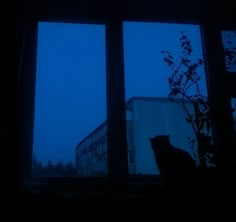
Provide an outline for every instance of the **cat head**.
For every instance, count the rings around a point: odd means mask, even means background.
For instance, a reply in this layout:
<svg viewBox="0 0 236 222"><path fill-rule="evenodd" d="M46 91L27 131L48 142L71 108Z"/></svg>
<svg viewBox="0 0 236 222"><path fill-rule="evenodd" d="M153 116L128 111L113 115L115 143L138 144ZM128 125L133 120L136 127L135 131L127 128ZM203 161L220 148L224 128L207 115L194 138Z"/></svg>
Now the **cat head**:
<svg viewBox="0 0 236 222"><path fill-rule="evenodd" d="M149 139L151 144L152 148L161 147L164 145L166 145L170 144L170 136L168 135L159 135L154 137L153 137Z"/></svg>

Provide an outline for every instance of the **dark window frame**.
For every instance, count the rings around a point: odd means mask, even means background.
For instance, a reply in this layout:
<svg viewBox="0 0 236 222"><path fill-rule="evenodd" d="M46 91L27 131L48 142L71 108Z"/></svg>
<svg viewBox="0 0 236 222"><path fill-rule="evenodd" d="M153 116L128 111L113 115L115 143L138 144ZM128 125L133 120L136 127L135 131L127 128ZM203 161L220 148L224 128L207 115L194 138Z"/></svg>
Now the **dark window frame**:
<svg viewBox="0 0 236 222"><path fill-rule="evenodd" d="M168 8L163 11L164 3L156 12L152 7L148 8L137 7L132 13L127 8L127 13L116 13L111 10L107 11L103 9L104 5L95 6L84 6L80 7L69 6L64 2L65 7L61 12L56 6L56 4L46 5L41 10L36 7L32 7L31 13L24 14L24 8L20 7L19 12L18 33L21 32L25 24L28 29L28 35L27 48L25 46L22 69L18 73L20 76L18 92L19 97L18 104L18 115L19 123L18 128L19 178L19 182L27 185L29 181L31 185L35 182L43 184L48 190L48 184L55 186L59 180L64 189L70 188L75 186L79 189L85 185L90 184L90 188L94 189L98 184L107 185L127 184L132 177L128 175L128 157L126 137L125 101L124 90L124 79L123 36L122 25L123 21L138 21L195 24L200 24L202 31L202 41L204 41L204 46L208 67L207 77L209 85L209 96L215 110L215 120L214 125L217 144L219 144L219 154L222 154L222 159L218 160L223 167L232 149L232 120L230 116L229 105L228 100L229 96L236 95L235 89L236 77L235 73L226 73L224 70L222 44L220 41L220 30L225 30L236 29L229 19L222 20L217 19L213 22L199 16L202 12L199 8L195 9L195 14L191 15L186 14L178 15L171 9L168 13ZM105 24L106 28L107 94L108 157L108 178L67 178L65 183L65 178L47 178L36 179L31 178L34 107L34 100L36 65L37 32L37 21L48 21L69 22L91 24ZM228 91L222 93L219 101L215 99L223 83L229 85ZM150 184L149 176L145 177L134 176L138 183L145 181ZM224 122L220 119L219 112L224 114ZM221 149L225 145L229 145L229 150ZM121 8L125 8L125 6L121 4ZM86 7L88 7L86 14Z"/></svg>

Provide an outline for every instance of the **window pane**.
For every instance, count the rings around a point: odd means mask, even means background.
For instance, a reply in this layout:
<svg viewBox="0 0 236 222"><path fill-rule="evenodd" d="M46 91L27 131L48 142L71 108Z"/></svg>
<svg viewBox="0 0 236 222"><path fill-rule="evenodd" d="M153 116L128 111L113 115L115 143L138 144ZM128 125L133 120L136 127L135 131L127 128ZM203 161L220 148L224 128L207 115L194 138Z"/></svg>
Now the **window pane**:
<svg viewBox="0 0 236 222"><path fill-rule="evenodd" d="M221 32L222 36L223 46L224 47L225 59L226 70L229 72L236 72L236 31L223 31Z"/></svg>
<svg viewBox="0 0 236 222"><path fill-rule="evenodd" d="M207 149L203 150L198 147L197 135L202 135L201 140L207 140L211 145L211 132L207 115L208 105L206 83L199 25L187 25L137 22L124 22L123 26L124 30L125 83L127 130L127 138L129 157L129 174L159 174L160 170L161 160L157 162L156 157L166 160L164 164L169 164L174 166L175 157L178 158L176 153L172 159L172 155L176 150L172 147L179 148L178 152L181 156L186 155L193 167L202 164L211 164L206 162L208 154ZM165 137L158 137L159 147L164 149L164 153L156 156L156 148L155 144L151 145L151 138L162 135ZM196 108L196 113L194 110L194 103Z"/></svg>
<svg viewBox="0 0 236 222"><path fill-rule="evenodd" d="M106 116L106 95L105 54L105 25L72 24L40 22L38 32L37 70L36 79L35 113L34 126L33 161L33 176L85 176L104 175L107 173L106 143L106 127L105 122Z"/></svg>

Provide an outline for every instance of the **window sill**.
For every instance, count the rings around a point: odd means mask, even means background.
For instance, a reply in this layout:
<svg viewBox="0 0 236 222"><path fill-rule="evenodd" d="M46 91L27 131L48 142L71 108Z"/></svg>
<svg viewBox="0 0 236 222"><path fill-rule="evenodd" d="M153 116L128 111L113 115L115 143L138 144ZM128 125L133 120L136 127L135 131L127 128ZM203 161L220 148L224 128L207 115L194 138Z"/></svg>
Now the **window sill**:
<svg viewBox="0 0 236 222"><path fill-rule="evenodd" d="M56 198L77 200L88 199L111 199L130 200L152 198L159 197L163 194L186 193L212 193L217 192L227 186L228 182L224 184L220 182L220 178L216 176L212 177L204 177L201 181L197 181L197 183L190 187L166 187L161 184L159 177L153 176L140 176L130 176L127 184L116 184L112 183L106 178L35 178L25 181L21 184L21 193L34 198L49 198L54 199Z"/></svg>

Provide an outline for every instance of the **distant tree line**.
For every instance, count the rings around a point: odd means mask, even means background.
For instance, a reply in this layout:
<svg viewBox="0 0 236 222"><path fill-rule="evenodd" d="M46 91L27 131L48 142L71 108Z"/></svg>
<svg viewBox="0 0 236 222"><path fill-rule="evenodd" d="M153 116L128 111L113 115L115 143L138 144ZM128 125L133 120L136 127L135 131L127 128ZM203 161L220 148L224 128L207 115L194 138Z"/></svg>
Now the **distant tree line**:
<svg viewBox="0 0 236 222"><path fill-rule="evenodd" d="M52 164L52 162L53 161L49 160L46 166L43 166L41 162L39 161L34 157L33 159L32 166L32 175L38 177L36 176L43 177L52 177L57 176L61 177L66 176L64 177L71 176L75 176L76 174L76 169L73 163L68 163L64 164L60 161L59 160L57 164Z"/></svg>

